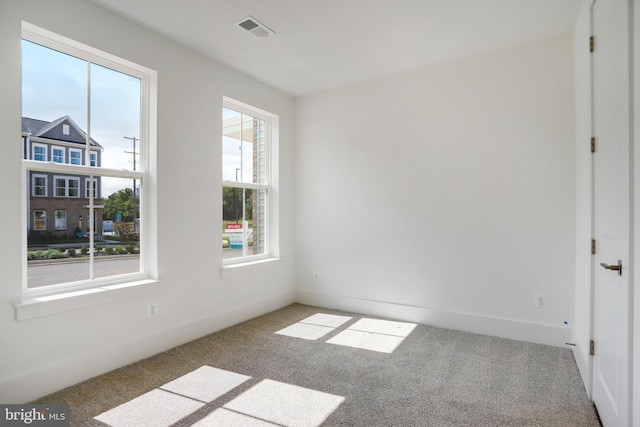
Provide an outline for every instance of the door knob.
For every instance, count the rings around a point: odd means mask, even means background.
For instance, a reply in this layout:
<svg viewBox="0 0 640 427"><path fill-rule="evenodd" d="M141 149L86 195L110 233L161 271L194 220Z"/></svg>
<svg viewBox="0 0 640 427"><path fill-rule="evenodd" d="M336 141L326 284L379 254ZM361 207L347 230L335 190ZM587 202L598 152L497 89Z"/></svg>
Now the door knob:
<svg viewBox="0 0 640 427"><path fill-rule="evenodd" d="M618 271L618 275L621 276L622 274L622 261L620 260L618 260L618 264L616 265L609 265L605 263L600 263L600 265L604 268L609 270Z"/></svg>

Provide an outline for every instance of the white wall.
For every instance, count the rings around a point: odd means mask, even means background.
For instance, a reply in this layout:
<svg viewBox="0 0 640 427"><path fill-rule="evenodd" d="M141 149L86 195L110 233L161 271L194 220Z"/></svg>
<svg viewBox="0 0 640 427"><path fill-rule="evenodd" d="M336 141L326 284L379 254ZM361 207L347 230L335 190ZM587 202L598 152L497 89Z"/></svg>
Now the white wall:
<svg viewBox="0 0 640 427"><path fill-rule="evenodd" d="M4 224L0 249L0 403L24 402L203 335L286 305L293 301L293 229L281 227L281 262L266 271L220 280L219 268L221 263L221 232L216 225L221 223L221 118L222 96L226 95L280 116L280 224L293 223L292 148L293 99L284 94L204 58L134 24L85 1L75 0L42 1L23 0L0 2L0 94L0 139L3 149L0 159L0 188L4 209L0 210L0 223ZM148 291L123 300L16 323L13 302L20 299L21 275L21 239L24 231L14 225L21 222L20 161L20 53L21 19L158 71L158 248L160 283ZM160 315L146 319L146 306L149 301L158 301Z"/></svg>
<svg viewBox="0 0 640 427"><path fill-rule="evenodd" d="M589 354L589 342L592 337L591 319L592 315L592 256L589 249L592 236L592 155L590 151L590 144L592 123L591 114L592 103L591 96L591 55L589 51L589 37L591 33L590 14L591 0L584 0L577 18L574 35L575 81L575 107L576 115L575 119L576 139L575 151L576 161L576 226L575 315L572 341L576 344L574 355L584 381L587 392L591 395L592 358Z"/></svg>
<svg viewBox="0 0 640 427"><path fill-rule="evenodd" d="M575 217L574 88L572 39L569 35L299 98L296 102L296 277L298 301L397 317L435 325L562 346L570 340L574 311ZM547 308L534 309L535 293L546 295Z"/></svg>

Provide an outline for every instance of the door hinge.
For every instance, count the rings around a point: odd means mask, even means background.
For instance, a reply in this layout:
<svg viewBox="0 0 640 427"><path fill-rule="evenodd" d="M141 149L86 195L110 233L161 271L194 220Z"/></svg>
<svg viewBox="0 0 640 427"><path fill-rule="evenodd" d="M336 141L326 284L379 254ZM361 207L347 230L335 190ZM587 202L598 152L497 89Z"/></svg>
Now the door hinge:
<svg viewBox="0 0 640 427"><path fill-rule="evenodd" d="M596 253L596 241L595 239L591 239L591 254L595 255Z"/></svg>
<svg viewBox="0 0 640 427"><path fill-rule="evenodd" d="M595 38L594 36L590 36L589 39L589 52L592 53L595 51Z"/></svg>
<svg viewBox="0 0 640 427"><path fill-rule="evenodd" d="M592 356L596 355L595 354L595 342L594 340L590 340L589 354Z"/></svg>
<svg viewBox="0 0 640 427"><path fill-rule="evenodd" d="M596 149L596 138L594 137L592 137L590 141L590 149L591 153L595 153Z"/></svg>

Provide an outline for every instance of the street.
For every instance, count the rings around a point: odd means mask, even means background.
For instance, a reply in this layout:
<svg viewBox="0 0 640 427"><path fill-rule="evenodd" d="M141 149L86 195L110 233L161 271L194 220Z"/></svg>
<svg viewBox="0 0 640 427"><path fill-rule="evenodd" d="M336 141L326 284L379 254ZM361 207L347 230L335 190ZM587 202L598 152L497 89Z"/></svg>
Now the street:
<svg viewBox="0 0 640 427"><path fill-rule="evenodd" d="M53 262L41 265L35 264L28 266L28 287L32 288L69 282L84 280L89 278L89 264L88 260L79 259L78 262ZM139 255L134 255L125 257L96 257L94 264L94 277L97 278L136 272L140 270L140 262Z"/></svg>

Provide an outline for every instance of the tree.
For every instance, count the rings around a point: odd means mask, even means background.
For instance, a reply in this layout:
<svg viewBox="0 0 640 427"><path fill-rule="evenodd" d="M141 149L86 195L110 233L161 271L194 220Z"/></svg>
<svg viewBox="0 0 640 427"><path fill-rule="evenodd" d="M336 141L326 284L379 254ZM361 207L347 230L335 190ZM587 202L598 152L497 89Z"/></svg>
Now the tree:
<svg viewBox="0 0 640 427"><path fill-rule="evenodd" d="M103 216L105 220L115 220L117 212L122 214L122 220L129 222L133 221L133 192L132 188L124 188L110 195L104 202ZM136 218L139 218L139 196L136 194Z"/></svg>

